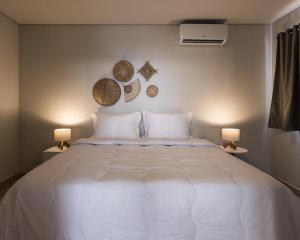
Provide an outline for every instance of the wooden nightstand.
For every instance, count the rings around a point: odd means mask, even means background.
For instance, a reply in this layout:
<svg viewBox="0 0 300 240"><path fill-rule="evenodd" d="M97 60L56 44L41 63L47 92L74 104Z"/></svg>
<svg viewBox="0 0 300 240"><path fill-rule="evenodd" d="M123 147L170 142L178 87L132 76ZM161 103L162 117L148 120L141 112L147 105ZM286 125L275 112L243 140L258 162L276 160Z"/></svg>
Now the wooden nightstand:
<svg viewBox="0 0 300 240"><path fill-rule="evenodd" d="M56 155L65 151L69 148L65 147L64 146L63 150L62 150L56 146L55 146L53 147L52 147L43 151L43 157L42 162L44 162L48 160Z"/></svg>
<svg viewBox="0 0 300 240"><path fill-rule="evenodd" d="M244 154L248 152L248 149L243 148L241 147L237 147L235 150L229 147L225 148L222 146L220 146L224 151L233 155L235 155Z"/></svg>

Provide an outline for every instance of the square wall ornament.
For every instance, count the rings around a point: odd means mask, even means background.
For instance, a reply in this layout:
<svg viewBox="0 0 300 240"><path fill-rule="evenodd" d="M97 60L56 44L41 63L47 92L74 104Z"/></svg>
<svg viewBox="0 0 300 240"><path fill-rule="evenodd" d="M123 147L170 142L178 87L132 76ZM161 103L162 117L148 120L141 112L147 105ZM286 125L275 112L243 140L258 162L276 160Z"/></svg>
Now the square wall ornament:
<svg viewBox="0 0 300 240"><path fill-rule="evenodd" d="M149 61L145 61L147 62L142 66L143 67L139 69L138 72L139 73L147 80L145 81L149 81L152 76L159 71L155 69L154 69L150 63Z"/></svg>

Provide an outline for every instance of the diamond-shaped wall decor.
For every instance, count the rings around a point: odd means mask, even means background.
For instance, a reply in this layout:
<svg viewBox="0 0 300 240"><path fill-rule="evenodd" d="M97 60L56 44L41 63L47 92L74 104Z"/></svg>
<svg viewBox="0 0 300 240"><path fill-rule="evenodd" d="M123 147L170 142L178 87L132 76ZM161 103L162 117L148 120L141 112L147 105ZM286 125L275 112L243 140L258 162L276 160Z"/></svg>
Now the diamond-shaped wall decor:
<svg viewBox="0 0 300 240"><path fill-rule="evenodd" d="M148 62L150 61L146 61L146 62L141 69L138 70L138 74L139 73L147 80L145 81L149 81L150 78L156 73L157 73L158 70L154 69L150 63Z"/></svg>

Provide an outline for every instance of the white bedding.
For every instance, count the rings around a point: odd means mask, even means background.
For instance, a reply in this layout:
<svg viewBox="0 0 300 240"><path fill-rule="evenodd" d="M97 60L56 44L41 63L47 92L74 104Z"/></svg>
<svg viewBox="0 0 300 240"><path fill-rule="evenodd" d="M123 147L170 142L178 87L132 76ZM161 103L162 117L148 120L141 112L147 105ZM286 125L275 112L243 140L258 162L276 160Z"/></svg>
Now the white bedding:
<svg viewBox="0 0 300 240"><path fill-rule="evenodd" d="M300 240L300 202L291 191L268 175L226 153L218 147L208 141L196 139L165 141L158 139L150 141L146 139L129 141L112 139L85 139L78 142L68 150L44 163L25 176L10 189L0 204L0 240L7 240L166 240Z"/></svg>

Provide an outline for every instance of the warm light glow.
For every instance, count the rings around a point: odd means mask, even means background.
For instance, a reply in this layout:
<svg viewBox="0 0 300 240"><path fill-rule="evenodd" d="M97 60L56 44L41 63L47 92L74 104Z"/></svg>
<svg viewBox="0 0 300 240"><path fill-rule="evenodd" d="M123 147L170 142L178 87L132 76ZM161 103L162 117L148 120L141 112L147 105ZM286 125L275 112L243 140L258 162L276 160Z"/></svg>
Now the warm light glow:
<svg viewBox="0 0 300 240"><path fill-rule="evenodd" d="M66 128L62 128L60 129L55 129L54 132L54 137L55 141L66 141L71 139L71 129Z"/></svg>
<svg viewBox="0 0 300 240"><path fill-rule="evenodd" d="M223 125L232 124L236 122L238 120L240 120L238 116L238 118L235 118L236 114L231 109L227 108L217 108L215 109L211 109L207 114L203 116L204 120L205 120L210 123L217 125Z"/></svg>
<svg viewBox="0 0 300 240"><path fill-rule="evenodd" d="M226 141L239 141L240 139L240 129L228 128L222 128L222 139Z"/></svg>
<svg viewBox="0 0 300 240"><path fill-rule="evenodd" d="M200 109L199 115L204 122L214 125L220 126L237 124L249 119L254 115L250 110L246 111L244 110L250 108L246 106L241 102L240 102L234 97L227 97L221 100L211 99L213 98L208 97L204 104L203 103Z"/></svg>
<svg viewBox="0 0 300 240"><path fill-rule="evenodd" d="M77 126L84 123L88 122L90 119L90 115L92 111L92 110L88 108L82 103L73 102L71 103L66 101L62 103L61 102L58 106L56 102L52 104L51 102L46 104L48 104L48 108L44 111L44 110L39 112L40 116L49 122L50 122L56 125L69 126Z"/></svg>
<svg viewBox="0 0 300 240"><path fill-rule="evenodd" d="M85 121L86 121L86 115L84 115L82 111L80 111L77 109L65 109L63 110L54 112L52 117L54 121L55 122L59 124L71 126L74 125L76 125Z"/></svg>

